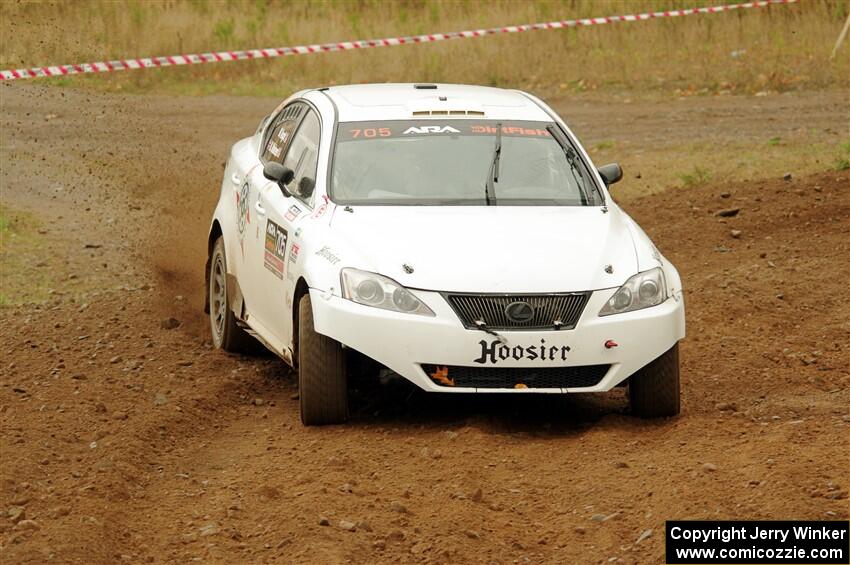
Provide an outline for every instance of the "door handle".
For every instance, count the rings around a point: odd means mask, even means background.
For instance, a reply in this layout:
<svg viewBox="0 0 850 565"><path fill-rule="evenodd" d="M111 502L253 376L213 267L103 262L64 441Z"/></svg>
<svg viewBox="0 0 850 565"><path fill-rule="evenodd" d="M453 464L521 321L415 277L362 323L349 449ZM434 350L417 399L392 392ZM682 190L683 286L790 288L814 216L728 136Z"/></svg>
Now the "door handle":
<svg viewBox="0 0 850 565"><path fill-rule="evenodd" d="M241 180L237 174L233 173L231 177L231 180L234 185L238 186L241 184Z"/></svg>
<svg viewBox="0 0 850 565"><path fill-rule="evenodd" d="M267 213L265 209L262 205L260 200L259 197L255 204L255 209L258 215L263 216Z"/></svg>

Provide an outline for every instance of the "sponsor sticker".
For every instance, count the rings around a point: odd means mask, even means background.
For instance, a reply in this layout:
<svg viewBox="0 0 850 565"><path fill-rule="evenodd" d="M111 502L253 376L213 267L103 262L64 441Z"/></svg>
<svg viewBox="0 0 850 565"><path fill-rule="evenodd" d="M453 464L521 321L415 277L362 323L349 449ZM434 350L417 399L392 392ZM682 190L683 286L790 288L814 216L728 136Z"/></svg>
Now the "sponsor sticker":
<svg viewBox="0 0 850 565"><path fill-rule="evenodd" d="M310 218L316 219L321 218L326 212L328 208L328 204L329 200L327 196L323 194L323 201L315 210L312 214Z"/></svg>
<svg viewBox="0 0 850 565"><path fill-rule="evenodd" d="M517 126L503 125L501 129L503 135L512 136L539 137L550 137L550 133L544 128L537 127L537 128ZM497 130L496 126L482 125L472 125L469 129L470 133L477 134L495 134Z"/></svg>
<svg viewBox="0 0 850 565"><path fill-rule="evenodd" d="M658 262L661 263L661 255L659 251L656 246L653 243L651 246L651 250L653 258Z"/></svg>
<svg viewBox="0 0 850 565"><path fill-rule="evenodd" d="M246 227L250 223L249 200L249 195L250 185L246 182L240 187L239 191L235 194L237 215L237 225L238 239L241 253L244 259L244 238Z"/></svg>
<svg viewBox="0 0 850 565"><path fill-rule="evenodd" d="M300 246L293 242L290 247L289 258L289 263L297 263L298 255L300 250Z"/></svg>
<svg viewBox="0 0 850 565"><path fill-rule="evenodd" d="M237 227L240 237L245 233L246 225L250 223L250 218L248 201L249 199L249 183L246 182L241 186L239 191L235 194L237 213Z"/></svg>
<svg viewBox="0 0 850 565"><path fill-rule="evenodd" d="M292 205L285 214L285 219L289 221L293 221L301 214L302 210L296 205Z"/></svg>
<svg viewBox="0 0 850 565"><path fill-rule="evenodd" d="M285 262L284 261L288 236L287 231L269 219L267 222L264 248L264 266L276 276L283 280Z"/></svg>
<svg viewBox="0 0 850 565"><path fill-rule="evenodd" d="M497 340L487 341L482 339L479 343L481 349L479 357L473 360L476 364L494 364L511 359L516 360L560 362L568 360L568 354L572 348L568 346L547 345L546 340L541 338L539 345L528 345L530 346L504 344Z"/></svg>
<svg viewBox="0 0 850 565"><path fill-rule="evenodd" d="M420 127L412 126L403 132L403 135L437 133L461 133L459 130L447 125L445 126L432 126L421 126Z"/></svg>
<svg viewBox="0 0 850 565"><path fill-rule="evenodd" d="M328 246L324 246L314 254L325 259L333 265L340 263L340 259Z"/></svg>

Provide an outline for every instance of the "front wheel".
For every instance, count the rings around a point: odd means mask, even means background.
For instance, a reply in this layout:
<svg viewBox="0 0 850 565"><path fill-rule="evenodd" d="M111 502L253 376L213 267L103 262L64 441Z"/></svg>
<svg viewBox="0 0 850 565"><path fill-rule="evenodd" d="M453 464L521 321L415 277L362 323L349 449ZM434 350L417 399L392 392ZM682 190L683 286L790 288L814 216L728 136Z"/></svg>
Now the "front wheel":
<svg viewBox="0 0 850 565"><path fill-rule="evenodd" d="M340 343L315 331L311 301L309 293L301 298L299 304L298 348L298 373L301 421L305 425L316 425L337 424L345 422L348 416L347 379L346 375L345 352Z"/></svg>
<svg viewBox="0 0 850 565"><path fill-rule="evenodd" d="M655 418L676 416L680 411L680 388L678 342L673 347L631 376L629 380L628 389L631 408L635 415L642 418Z"/></svg>

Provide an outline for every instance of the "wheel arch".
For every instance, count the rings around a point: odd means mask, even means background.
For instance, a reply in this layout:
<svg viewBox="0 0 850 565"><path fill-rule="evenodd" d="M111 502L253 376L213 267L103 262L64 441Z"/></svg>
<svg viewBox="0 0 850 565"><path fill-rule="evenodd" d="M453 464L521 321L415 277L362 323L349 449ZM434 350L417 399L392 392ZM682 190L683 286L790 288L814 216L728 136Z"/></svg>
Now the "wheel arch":
<svg viewBox="0 0 850 565"><path fill-rule="evenodd" d="M309 293L309 284L305 278L301 276L296 283L292 301L292 364L293 368L297 368L298 364L299 314L301 297Z"/></svg>
<svg viewBox="0 0 850 565"><path fill-rule="evenodd" d="M222 229L218 219L214 219L209 232L208 238L206 262L205 263L205 288L209 289L210 261L214 245L218 238L223 235ZM209 314L210 309L209 292L205 292L204 312Z"/></svg>

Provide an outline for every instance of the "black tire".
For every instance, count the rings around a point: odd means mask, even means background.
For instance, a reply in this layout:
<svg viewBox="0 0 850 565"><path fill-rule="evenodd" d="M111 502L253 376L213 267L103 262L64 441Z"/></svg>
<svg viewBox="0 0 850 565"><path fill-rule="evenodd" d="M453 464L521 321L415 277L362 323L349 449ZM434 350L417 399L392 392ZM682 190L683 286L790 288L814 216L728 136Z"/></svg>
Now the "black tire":
<svg viewBox="0 0 850 565"><path fill-rule="evenodd" d="M209 302L209 317L213 343L214 347L233 353L248 353L254 351L256 347L256 341L237 324L237 320L228 304L229 291L226 282L227 265L223 238L219 237L215 242L210 260L210 267L208 288Z"/></svg>
<svg viewBox="0 0 850 565"><path fill-rule="evenodd" d="M310 296L308 292L300 299L299 308L298 347L298 375L301 419L304 426L338 424L345 422L348 417L348 398L345 353L340 343L328 337L315 332Z"/></svg>
<svg viewBox="0 0 850 565"><path fill-rule="evenodd" d="M651 418L670 417L678 415L680 411L680 386L678 342L673 347L631 376L629 380L628 389L631 408L634 415L643 418Z"/></svg>

